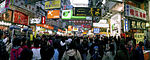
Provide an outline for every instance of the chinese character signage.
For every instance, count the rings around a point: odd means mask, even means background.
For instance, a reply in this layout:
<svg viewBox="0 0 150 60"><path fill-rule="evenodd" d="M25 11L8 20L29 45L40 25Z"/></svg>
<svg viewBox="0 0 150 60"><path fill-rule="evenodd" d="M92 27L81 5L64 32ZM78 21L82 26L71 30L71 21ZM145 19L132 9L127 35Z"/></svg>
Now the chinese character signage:
<svg viewBox="0 0 150 60"><path fill-rule="evenodd" d="M0 19L2 19L2 20L11 22L12 20L12 10L7 10L7 13L2 14L2 17Z"/></svg>
<svg viewBox="0 0 150 60"><path fill-rule="evenodd" d="M33 18L30 20L30 24L40 24L41 22L41 18Z"/></svg>
<svg viewBox="0 0 150 60"><path fill-rule="evenodd" d="M48 9L59 8L61 7L61 0L52 0L54 1L49 1L45 2L45 9Z"/></svg>
<svg viewBox="0 0 150 60"><path fill-rule="evenodd" d="M146 27L146 22L142 21L136 21L132 20L131 19L130 24L131 29L145 29Z"/></svg>
<svg viewBox="0 0 150 60"><path fill-rule="evenodd" d="M72 15L77 16L101 16L101 9L97 8L89 8L81 7L78 7L74 8L74 14Z"/></svg>
<svg viewBox="0 0 150 60"><path fill-rule="evenodd" d="M125 7L125 14L126 16L140 19L146 20L146 11L139 8L134 7L126 4Z"/></svg>
<svg viewBox="0 0 150 60"><path fill-rule="evenodd" d="M58 18L60 18L60 10L50 10L52 11L48 11L47 15L47 19Z"/></svg>
<svg viewBox="0 0 150 60"><path fill-rule="evenodd" d="M62 10L62 19L71 19L73 13L72 10Z"/></svg>
<svg viewBox="0 0 150 60"><path fill-rule="evenodd" d="M100 28L94 28L94 33L100 33Z"/></svg>
<svg viewBox="0 0 150 60"><path fill-rule="evenodd" d="M25 25L28 25L28 16L18 11L14 11L14 21L12 22Z"/></svg>
<svg viewBox="0 0 150 60"><path fill-rule="evenodd" d="M136 43L139 44L139 42L144 42L144 33L135 33L134 36L135 40L136 38Z"/></svg>

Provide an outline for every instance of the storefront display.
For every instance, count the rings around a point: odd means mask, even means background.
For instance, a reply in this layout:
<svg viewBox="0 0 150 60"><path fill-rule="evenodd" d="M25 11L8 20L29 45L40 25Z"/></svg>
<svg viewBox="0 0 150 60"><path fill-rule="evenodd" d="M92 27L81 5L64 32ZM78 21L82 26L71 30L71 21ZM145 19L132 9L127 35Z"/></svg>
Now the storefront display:
<svg viewBox="0 0 150 60"><path fill-rule="evenodd" d="M120 36L121 32L121 15L122 14L118 13L114 15L113 15L110 20L110 28L111 36L116 36L116 35Z"/></svg>

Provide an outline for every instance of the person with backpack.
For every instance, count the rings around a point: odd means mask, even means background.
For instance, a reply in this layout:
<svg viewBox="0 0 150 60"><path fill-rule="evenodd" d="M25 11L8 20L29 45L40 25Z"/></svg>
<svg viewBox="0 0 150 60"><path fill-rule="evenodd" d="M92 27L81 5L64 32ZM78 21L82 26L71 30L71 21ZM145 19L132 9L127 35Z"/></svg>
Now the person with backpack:
<svg viewBox="0 0 150 60"><path fill-rule="evenodd" d="M103 50L103 46L102 45L101 46L98 38L97 40L96 38L95 43L94 42L90 48L89 52L91 55L91 59L89 60L101 60L103 56L103 52L104 54Z"/></svg>
<svg viewBox="0 0 150 60"><path fill-rule="evenodd" d="M11 60L18 60L20 57L20 53L21 53L23 49L21 47L21 39L19 38L15 38L13 41L13 46L11 50L11 54L10 52L11 56Z"/></svg>
<svg viewBox="0 0 150 60"><path fill-rule="evenodd" d="M82 60L80 53L76 48L75 44L74 44L72 41L69 45L67 50L65 51L61 60Z"/></svg>
<svg viewBox="0 0 150 60"><path fill-rule="evenodd" d="M0 60L9 60L9 56L7 51L6 50L6 46L4 42L3 41L3 31L0 30Z"/></svg>

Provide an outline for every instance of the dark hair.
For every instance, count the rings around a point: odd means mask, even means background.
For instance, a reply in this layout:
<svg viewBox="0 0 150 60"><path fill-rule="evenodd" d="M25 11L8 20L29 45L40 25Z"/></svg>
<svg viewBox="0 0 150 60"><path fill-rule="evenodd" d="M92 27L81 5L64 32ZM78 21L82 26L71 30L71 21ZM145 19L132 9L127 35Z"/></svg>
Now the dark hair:
<svg viewBox="0 0 150 60"><path fill-rule="evenodd" d="M1 39L3 35L3 31L0 30L0 39Z"/></svg>
<svg viewBox="0 0 150 60"><path fill-rule="evenodd" d="M23 38L21 39L23 40L21 40L23 44L21 45L25 45L27 40L25 37Z"/></svg>
<svg viewBox="0 0 150 60"><path fill-rule="evenodd" d="M21 39L19 38L15 38L13 41L13 46L15 47L16 46L20 46L21 44Z"/></svg>
<svg viewBox="0 0 150 60"><path fill-rule="evenodd" d="M20 59L18 60L31 60L32 58L33 53L30 49L24 48L20 55Z"/></svg>
<svg viewBox="0 0 150 60"><path fill-rule="evenodd" d="M42 47L40 51L41 56L41 60L49 60L53 57L54 53L54 48L50 46L44 46L46 47Z"/></svg>
<svg viewBox="0 0 150 60"><path fill-rule="evenodd" d="M40 44L38 39L35 39L34 43L34 47L39 47L39 43Z"/></svg>
<svg viewBox="0 0 150 60"><path fill-rule="evenodd" d="M110 50L112 53L112 55L116 54L114 52L114 45L112 44L108 45L110 46Z"/></svg>

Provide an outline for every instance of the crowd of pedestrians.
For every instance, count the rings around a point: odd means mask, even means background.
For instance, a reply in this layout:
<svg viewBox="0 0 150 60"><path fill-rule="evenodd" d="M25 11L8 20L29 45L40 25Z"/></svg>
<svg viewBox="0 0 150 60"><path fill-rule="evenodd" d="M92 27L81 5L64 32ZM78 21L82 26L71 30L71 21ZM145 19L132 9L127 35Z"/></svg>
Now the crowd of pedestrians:
<svg viewBox="0 0 150 60"><path fill-rule="evenodd" d="M150 47L148 42L145 43L141 42L137 46L136 41L134 38L114 37L101 37L97 36L93 37L82 37L72 36L66 37L68 36L49 35L43 35L41 36L37 35L32 42L30 39L23 35L15 35L15 36L13 39L8 33L4 33L3 31L0 31L0 60L38 60L144 60L143 46L146 45L146 47L145 49ZM13 41L10 40L14 39L13 40Z"/></svg>

